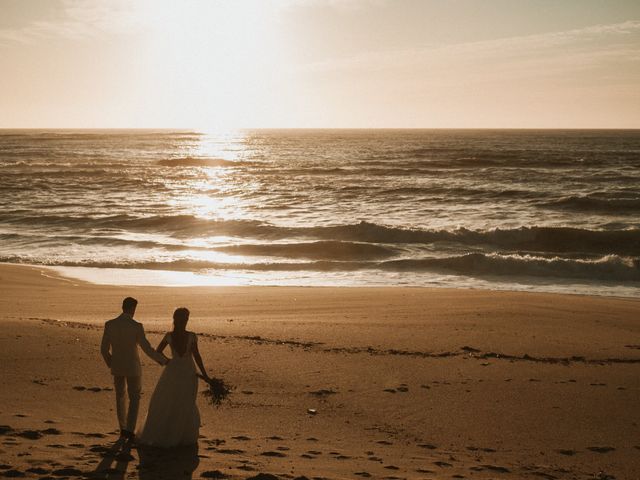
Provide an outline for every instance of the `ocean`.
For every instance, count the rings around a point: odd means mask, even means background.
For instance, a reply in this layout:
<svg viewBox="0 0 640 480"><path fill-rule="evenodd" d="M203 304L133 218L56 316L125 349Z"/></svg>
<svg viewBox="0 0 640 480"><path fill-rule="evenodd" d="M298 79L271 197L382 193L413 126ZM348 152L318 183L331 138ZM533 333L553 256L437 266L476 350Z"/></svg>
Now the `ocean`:
<svg viewBox="0 0 640 480"><path fill-rule="evenodd" d="M165 285L265 285L426 286L526 290L624 296L640 294L640 131L600 130L254 130L207 133L187 131L116 130L0 130L0 262L53 266L70 276L102 283Z"/></svg>

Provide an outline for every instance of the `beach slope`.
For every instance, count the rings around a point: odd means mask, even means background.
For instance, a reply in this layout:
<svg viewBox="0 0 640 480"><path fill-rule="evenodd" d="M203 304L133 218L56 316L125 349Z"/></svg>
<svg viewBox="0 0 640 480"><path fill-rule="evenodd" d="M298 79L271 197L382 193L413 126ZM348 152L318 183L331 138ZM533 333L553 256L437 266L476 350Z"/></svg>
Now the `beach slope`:
<svg viewBox="0 0 640 480"><path fill-rule="evenodd" d="M415 288L169 287L123 287L97 286L62 277L46 268L0 265L0 369L3 386L0 390L0 475L38 478L49 475L73 478L247 478L267 472L281 478L520 478L633 479L640 470L640 302L633 299L492 291ZM179 305L191 309L190 329L201 334L199 344L207 369L236 386L229 402L217 409L198 398L203 423L198 450L159 455L135 449L117 452L111 447L117 438L111 377L99 354L102 323L118 314L122 297L132 295L140 301L136 317L143 322L153 345L170 326L171 312ZM145 358L141 423L160 368Z"/></svg>

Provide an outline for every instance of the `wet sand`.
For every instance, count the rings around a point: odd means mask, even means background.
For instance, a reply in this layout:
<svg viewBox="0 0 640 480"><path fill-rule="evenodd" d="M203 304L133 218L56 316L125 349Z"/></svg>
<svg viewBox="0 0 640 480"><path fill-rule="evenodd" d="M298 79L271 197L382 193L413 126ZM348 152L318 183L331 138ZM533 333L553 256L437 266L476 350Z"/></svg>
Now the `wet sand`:
<svg viewBox="0 0 640 480"><path fill-rule="evenodd" d="M452 478L635 479L640 471L640 301L630 299L473 290L406 288L178 287L121 287L97 286L56 276L51 270L32 267L0 265L0 333L0 476L36 478L251 478L261 473L283 478ZM134 295L140 302L136 318L143 323L154 345L169 327L172 310L187 305L193 313L189 328L201 334L200 349L211 375L221 376L236 387L228 403L217 409L198 398L203 423L198 450L185 449L160 455L134 448L122 450L118 444L111 377L98 352L103 321L116 316L123 296ZM145 358L141 423L160 367Z"/></svg>

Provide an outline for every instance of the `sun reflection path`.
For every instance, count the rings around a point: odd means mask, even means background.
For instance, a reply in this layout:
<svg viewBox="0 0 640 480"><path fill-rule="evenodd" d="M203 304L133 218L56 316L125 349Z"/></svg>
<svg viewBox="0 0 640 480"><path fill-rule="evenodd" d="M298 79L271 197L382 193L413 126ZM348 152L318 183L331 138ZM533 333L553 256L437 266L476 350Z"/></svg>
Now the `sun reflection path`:
<svg viewBox="0 0 640 480"><path fill-rule="evenodd" d="M207 158L220 159L230 161L240 161L246 158L247 153L247 142L248 132L241 130L212 130L214 131L202 132L197 141L190 145L186 153L191 156L198 158Z"/></svg>
<svg viewBox="0 0 640 480"><path fill-rule="evenodd" d="M205 219L220 219L225 220L250 218L247 209L243 208L240 196L259 186L244 175L240 175L233 162L237 162L239 168L242 161L250 157L253 153L247 144L248 135L246 131L238 130L218 130L202 133L195 139L181 147L181 155L194 159L209 160L221 160L229 163L221 165L212 165L192 166L194 173L191 178L183 179L173 184L175 195L168 203L174 208L182 213Z"/></svg>

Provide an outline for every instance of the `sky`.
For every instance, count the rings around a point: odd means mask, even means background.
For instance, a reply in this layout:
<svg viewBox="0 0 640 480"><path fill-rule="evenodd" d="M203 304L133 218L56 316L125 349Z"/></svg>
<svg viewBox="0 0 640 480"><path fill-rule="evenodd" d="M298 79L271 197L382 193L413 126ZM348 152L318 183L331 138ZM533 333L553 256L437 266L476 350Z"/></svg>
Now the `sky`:
<svg viewBox="0 0 640 480"><path fill-rule="evenodd" d="M0 0L0 128L192 128L204 130L239 128L640 128L640 1L634 0L141 0Z"/></svg>

